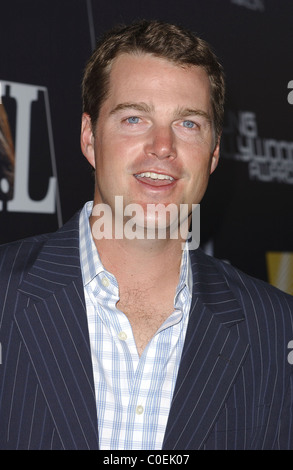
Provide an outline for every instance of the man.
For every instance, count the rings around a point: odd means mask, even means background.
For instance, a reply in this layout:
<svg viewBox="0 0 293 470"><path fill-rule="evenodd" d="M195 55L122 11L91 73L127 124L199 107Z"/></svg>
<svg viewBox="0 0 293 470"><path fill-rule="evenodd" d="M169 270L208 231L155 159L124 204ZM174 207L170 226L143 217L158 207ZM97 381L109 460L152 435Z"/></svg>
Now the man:
<svg viewBox="0 0 293 470"><path fill-rule="evenodd" d="M0 390L1 449L26 449L289 449L293 447L292 411L293 396L292 365L289 347L293 338L293 298L260 281L256 280L190 246L182 226L202 198L210 175L218 164L224 97L224 82L222 68L206 43L187 31L173 25L144 21L109 32L99 43L87 65L83 81L82 152L95 170L94 200L55 234L43 235L2 247L0 261L1 279L0 314L2 358ZM181 218L181 208L189 209Z"/></svg>

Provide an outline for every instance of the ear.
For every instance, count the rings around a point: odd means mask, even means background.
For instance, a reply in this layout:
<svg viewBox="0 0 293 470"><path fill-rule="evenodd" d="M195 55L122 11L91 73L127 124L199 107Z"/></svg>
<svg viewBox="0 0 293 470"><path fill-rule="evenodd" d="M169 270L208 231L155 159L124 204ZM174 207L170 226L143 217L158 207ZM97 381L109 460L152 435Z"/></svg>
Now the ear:
<svg viewBox="0 0 293 470"><path fill-rule="evenodd" d="M81 149L83 154L92 166L94 169L95 167L95 163L94 140L94 135L93 135L91 119L89 115L85 113L84 112L82 116L81 129L81 134L80 139Z"/></svg>
<svg viewBox="0 0 293 470"><path fill-rule="evenodd" d="M211 163L210 175L211 174L212 174L216 168L217 167L220 155L220 136L218 140L218 141L214 150L212 154Z"/></svg>

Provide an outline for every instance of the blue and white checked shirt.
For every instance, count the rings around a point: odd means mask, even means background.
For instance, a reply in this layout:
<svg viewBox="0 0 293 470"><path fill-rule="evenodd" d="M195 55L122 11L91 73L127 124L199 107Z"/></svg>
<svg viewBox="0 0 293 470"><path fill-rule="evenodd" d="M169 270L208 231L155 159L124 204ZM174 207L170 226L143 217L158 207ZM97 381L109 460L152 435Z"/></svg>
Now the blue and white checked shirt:
<svg viewBox="0 0 293 470"><path fill-rule="evenodd" d="M80 253L91 348L96 398L100 445L100 450L161 450L186 332L191 301L192 277L188 251L183 249L180 276L174 300L174 311L159 329L147 346L141 356L138 355L130 323L125 315L115 306L119 299L119 293L117 281L111 273L105 270L101 262L91 234L89 219L92 208L92 202L87 202L80 214Z"/></svg>

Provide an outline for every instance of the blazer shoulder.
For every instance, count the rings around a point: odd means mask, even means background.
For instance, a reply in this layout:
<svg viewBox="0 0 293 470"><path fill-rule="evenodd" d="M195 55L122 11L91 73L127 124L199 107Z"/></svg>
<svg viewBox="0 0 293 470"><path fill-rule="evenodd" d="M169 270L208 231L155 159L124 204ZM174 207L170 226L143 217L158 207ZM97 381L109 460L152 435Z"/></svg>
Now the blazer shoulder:
<svg viewBox="0 0 293 470"><path fill-rule="evenodd" d="M0 280L7 279L7 276L11 277L15 273L26 272L34 262L43 246L49 238L49 234L43 234L41 235L35 236L27 238L4 244L0 246Z"/></svg>
<svg viewBox="0 0 293 470"><path fill-rule="evenodd" d="M213 263L216 268L224 277L231 290L239 297L248 296L252 297L256 294L265 299L269 299L273 302L280 302L290 306L291 311L293 315L293 296L283 291L263 280L254 277L244 272L238 268L225 261L210 256L210 262Z"/></svg>
<svg viewBox="0 0 293 470"><path fill-rule="evenodd" d="M6 278L15 274L19 274L28 271L38 258L44 247L48 245L52 247L51 252L51 256L63 247L60 248L61 245L69 246L75 249L78 244L79 235L78 237L79 210L72 218L56 231L33 236L5 244L0 245L0 282L3 281L3 277Z"/></svg>

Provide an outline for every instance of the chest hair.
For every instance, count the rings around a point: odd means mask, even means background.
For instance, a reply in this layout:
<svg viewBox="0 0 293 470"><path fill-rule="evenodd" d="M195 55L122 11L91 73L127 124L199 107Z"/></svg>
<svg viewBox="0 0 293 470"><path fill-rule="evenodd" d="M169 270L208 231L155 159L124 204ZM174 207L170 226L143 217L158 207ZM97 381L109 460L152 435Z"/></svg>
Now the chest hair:
<svg viewBox="0 0 293 470"><path fill-rule="evenodd" d="M155 334L159 328L172 313L174 309L174 293L172 289L167 293L159 292L155 293L153 289L128 289L121 294L117 306L127 317L131 325L139 356L142 353L148 343Z"/></svg>

